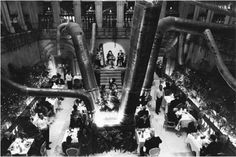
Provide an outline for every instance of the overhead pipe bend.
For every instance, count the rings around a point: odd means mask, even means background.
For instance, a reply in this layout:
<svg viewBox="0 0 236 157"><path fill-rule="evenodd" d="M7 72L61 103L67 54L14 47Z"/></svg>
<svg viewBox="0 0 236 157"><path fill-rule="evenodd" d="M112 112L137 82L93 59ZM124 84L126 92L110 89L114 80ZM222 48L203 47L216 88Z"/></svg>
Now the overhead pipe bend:
<svg viewBox="0 0 236 157"><path fill-rule="evenodd" d="M202 22L189 20L175 17L168 16L170 17L166 17L159 20L158 26L156 30L154 42L153 41L152 49L145 78L143 86L144 89L148 90L151 88L154 72L155 71L157 58L159 53L164 33L171 30L182 32L184 32L197 35L201 35L201 37L205 29L209 28L210 29L216 34L221 34L230 36L234 37L236 30L236 26L232 25L226 25Z"/></svg>
<svg viewBox="0 0 236 157"><path fill-rule="evenodd" d="M86 106L88 110L94 112L94 106L92 102L92 99L90 95L87 91L83 90L75 90L61 89L57 89L39 88L33 88L24 86L14 82L2 76L1 78L1 82L2 86L9 87L10 87L20 92L21 93L32 96L47 97L56 97L60 96L67 97L80 98L84 101Z"/></svg>
<svg viewBox="0 0 236 157"><path fill-rule="evenodd" d="M225 65L220 53L213 36L210 30L208 29L207 28L204 32L205 38L207 41L209 47L212 53L214 54L217 68L219 72L228 85L236 92L236 80L233 76L228 69L226 65Z"/></svg>
<svg viewBox="0 0 236 157"><path fill-rule="evenodd" d="M67 24L66 27L69 33L72 37L73 44L75 49L76 56L79 64L79 66L81 73L83 79L82 79L84 86L85 89L91 93L93 100L94 104L100 99L100 95L99 88L98 88L95 76L92 65L91 58L89 57L89 53L87 48L86 46L86 42L85 40L83 31L79 24L71 22Z"/></svg>
<svg viewBox="0 0 236 157"><path fill-rule="evenodd" d="M60 42L61 32L62 28L63 28L69 23L67 22L68 23L63 23L59 25L58 25L57 29L56 40L56 47L57 55L60 56L61 55L60 48Z"/></svg>

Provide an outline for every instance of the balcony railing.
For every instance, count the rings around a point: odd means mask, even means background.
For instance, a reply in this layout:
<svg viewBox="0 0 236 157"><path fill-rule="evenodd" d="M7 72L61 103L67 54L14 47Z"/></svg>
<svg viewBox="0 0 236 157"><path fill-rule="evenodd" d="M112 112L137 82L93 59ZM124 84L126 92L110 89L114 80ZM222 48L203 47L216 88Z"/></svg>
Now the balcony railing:
<svg viewBox="0 0 236 157"><path fill-rule="evenodd" d="M131 13L125 13L124 18L124 27L126 28L130 28L132 24L132 21L133 13L129 12Z"/></svg>
<svg viewBox="0 0 236 157"><path fill-rule="evenodd" d="M86 13L86 14L82 16L83 28L84 31L87 32L91 32L92 30L92 24L95 23L96 23L95 13Z"/></svg>
<svg viewBox="0 0 236 157"><path fill-rule="evenodd" d="M116 28L116 15L113 13L104 13L103 16L103 28Z"/></svg>
<svg viewBox="0 0 236 157"><path fill-rule="evenodd" d="M53 27L53 18L52 14L40 14L38 15L39 23L39 29L52 29Z"/></svg>
<svg viewBox="0 0 236 157"><path fill-rule="evenodd" d="M28 45L33 42L38 40L38 32L36 31L26 31L26 32L10 34L5 36L2 36L1 39L2 46L1 47L1 53L3 53L7 52L12 51L25 45Z"/></svg>

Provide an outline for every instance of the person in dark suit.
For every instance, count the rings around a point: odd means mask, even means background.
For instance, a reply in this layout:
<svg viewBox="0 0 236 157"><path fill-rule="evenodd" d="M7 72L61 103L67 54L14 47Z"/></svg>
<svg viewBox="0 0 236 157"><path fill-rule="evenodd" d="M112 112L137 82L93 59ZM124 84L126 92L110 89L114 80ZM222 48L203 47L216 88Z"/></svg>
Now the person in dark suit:
<svg viewBox="0 0 236 157"><path fill-rule="evenodd" d="M145 141L143 149L144 154L149 154L149 150L153 148L159 148L160 143L162 143L162 141L159 136L155 137L155 134L153 130L150 134L151 137Z"/></svg>
<svg viewBox="0 0 236 157"><path fill-rule="evenodd" d="M219 146L217 142L216 141L216 136L212 134L209 139L211 142L207 147L203 147L201 151L202 152L201 155L213 156L217 156L217 154L220 150L219 151Z"/></svg>
<svg viewBox="0 0 236 157"><path fill-rule="evenodd" d="M150 126L150 120L148 116L144 115L143 116L138 118L136 122L136 127L139 128L149 128Z"/></svg>
<svg viewBox="0 0 236 157"><path fill-rule="evenodd" d="M72 143L72 139L71 136L67 136L66 141L65 140L62 144L62 150L67 156L66 151L69 147L70 148L79 148L79 144L77 143Z"/></svg>
<svg viewBox="0 0 236 157"><path fill-rule="evenodd" d="M1 156L5 156L7 154L8 150L7 150L11 144L15 139L13 135L9 132L8 131L4 133L4 136L1 141Z"/></svg>

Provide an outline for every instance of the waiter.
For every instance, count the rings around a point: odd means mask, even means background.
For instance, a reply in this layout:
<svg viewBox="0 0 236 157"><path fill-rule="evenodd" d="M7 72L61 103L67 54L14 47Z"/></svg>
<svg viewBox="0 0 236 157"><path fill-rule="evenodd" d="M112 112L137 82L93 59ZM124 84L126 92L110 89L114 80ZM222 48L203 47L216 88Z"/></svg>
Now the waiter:
<svg viewBox="0 0 236 157"><path fill-rule="evenodd" d="M39 129L41 132L46 142L46 149L49 149L47 150L51 149L49 146L49 144L52 142L49 142L49 124L50 124L47 117L44 116L43 113L38 113L38 117L40 117L36 120L35 124Z"/></svg>

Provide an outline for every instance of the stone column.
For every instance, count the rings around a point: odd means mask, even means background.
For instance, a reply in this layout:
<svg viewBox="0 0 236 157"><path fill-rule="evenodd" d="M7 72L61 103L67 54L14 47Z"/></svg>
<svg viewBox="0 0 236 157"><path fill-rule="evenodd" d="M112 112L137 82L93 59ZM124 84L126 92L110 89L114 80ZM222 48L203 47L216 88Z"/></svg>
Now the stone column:
<svg viewBox="0 0 236 157"><path fill-rule="evenodd" d="M19 23L21 26L23 30L27 30L27 26L25 24L23 13L21 5L21 2L20 1L16 1L15 3L14 1L17 12Z"/></svg>
<svg viewBox="0 0 236 157"><path fill-rule="evenodd" d="M208 10L207 15L206 22L210 23L211 22L213 18L214 12L210 10Z"/></svg>
<svg viewBox="0 0 236 157"><path fill-rule="evenodd" d="M53 1L51 2L53 13L53 27L56 28L60 23L60 2L58 1Z"/></svg>
<svg viewBox="0 0 236 157"><path fill-rule="evenodd" d="M163 1L162 4L161 12L159 18L159 19L164 18L166 13L167 1Z"/></svg>
<svg viewBox="0 0 236 157"><path fill-rule="evenodd" d="M33 29L37 29L38 27L38 15L36 11L36 6L34 4L36 3L32 1L27 1L25 4L28 11L29 17L30 22L33 28Z"/></svg>
<svg viewBox="0 0 236 157"><path fill-rule="evenodd" d="M95 10L96 20L98 28L102 28L103 17L102 12L103 12L102 8L103 4L102 6L102 1L95 1Z"/></svg>
<svg viewBox="0 0 236 157"><path fill-rule="evenodd" d="M76 23L80 24L80 26L82 26L82 22L81 9L81 1L79 0L74 0L73 3L74 12L75 20Z"/></svg>
<svg viewBox="0 0 236 157"><path fill-rule="evenodd" d="M224 24L230 24L231 17L227 15L225 17Z"/></svg>
<svg viewBox="0 0 236 157"><path fill-rule="evenodd" d="M8 31L12 33L15 33L15 31L11 23L11 18L10 20L9 12L7 6L6 1L2 1L1 4L1 9L2 19L4 23L7 28Z"/></svg>
<svg viewBox="0 0 236 157"><path fill-rule="evenodd" d="M194 14L193 19L193 20L197 20L198 16L199 16L200 8L201 7L195 6Z"/></svg>
<svg viewBox="0 0 236 157"><path fill-rule="evenodd" d="M117 1L117 26L118 28L122 28L124 25L124 1Z"/></svg>
<svg viewBox="0 0 236 157"><path fill-rule="evenodd" d="M183 18L187 18L189 5L185 3L182 1L179 2L180 6L179 4L179 9L180 17Z"/></svg>

